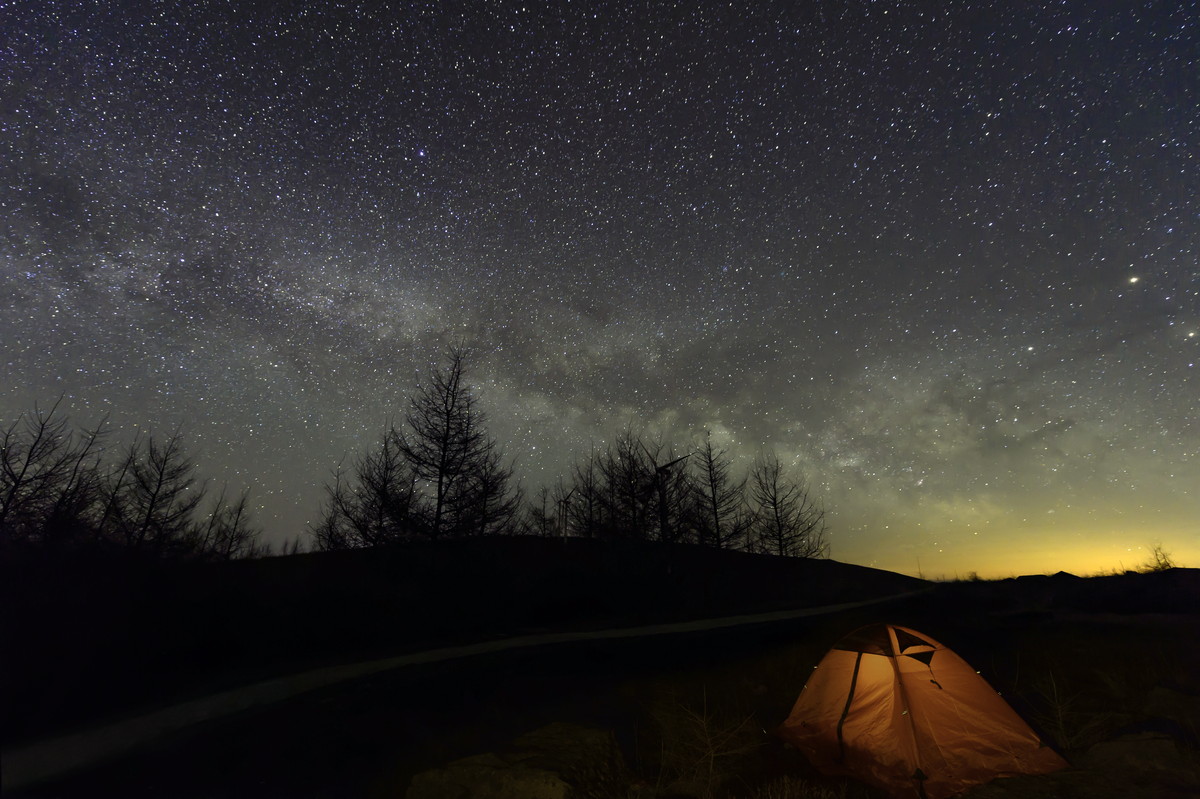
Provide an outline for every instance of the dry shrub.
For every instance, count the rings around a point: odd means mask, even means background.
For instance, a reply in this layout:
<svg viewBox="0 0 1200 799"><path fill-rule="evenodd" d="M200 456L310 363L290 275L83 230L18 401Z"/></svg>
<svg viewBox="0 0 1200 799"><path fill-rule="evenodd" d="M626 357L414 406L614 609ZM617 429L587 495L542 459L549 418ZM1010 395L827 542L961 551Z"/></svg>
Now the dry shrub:
<svg viewBox="0 0 1200 799"><path fill-rule="evenodd" d="M1171 553L1167 552L1161 543L1155 543L1150 546L1148 559L1141 566L1140 571L1150 573L1167 571L1176 568L1176 564L1173 559Z"/></svg>
<svg viewBox="0 0 1200 799"><path fill-rule="evenodd" d="M1101 740L1127 719L1124 715L1108 711L1093 711L1086 709L1080 692L1067 684L1052 671L1048 671L1033 682L1032 700L1035 724L1051 737L1059 749L1070 750L1084 749Z"/></svg>
<svg viewBox="0 0 1200 799"><path fill-rule="evenodd" d="M762 745L762 736L752 716L730 716L716 713L710 708L706 690L698 704L684 702L678 695L670 696L656 703L651 714L660 736L658 753L659 783L677 793L684 793L704 799L720 796L721 792L746 764L751 755Z"/></svg>

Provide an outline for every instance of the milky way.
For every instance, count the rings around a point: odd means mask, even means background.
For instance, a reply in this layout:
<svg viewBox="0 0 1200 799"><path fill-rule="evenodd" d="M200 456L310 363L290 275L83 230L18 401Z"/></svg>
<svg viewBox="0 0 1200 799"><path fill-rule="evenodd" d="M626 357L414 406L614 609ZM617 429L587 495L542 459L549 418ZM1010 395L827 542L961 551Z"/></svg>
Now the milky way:
<svg viewBox="0 0 1200 799"><path fill-rule="evenodd" d="M529 491L566 476L570 462L628 425L685 446L707 431L744 461L765 447L805 474L828 509L834 558L911 572L1001 574L1136 566L1152 542L1200 566L1200 234L1200 17L1192 3L865 2L761 4L412 3L408 4L14 3L1 11L0 203L5 231L0 269L0 408L6 421L59 397L78 423L108 418L115 433L184 431L190 452L213 481L249 487L270 540L285 541L314 520L322 483L345 453L370 445L451 340L471 342L479 397Z"/></svg>

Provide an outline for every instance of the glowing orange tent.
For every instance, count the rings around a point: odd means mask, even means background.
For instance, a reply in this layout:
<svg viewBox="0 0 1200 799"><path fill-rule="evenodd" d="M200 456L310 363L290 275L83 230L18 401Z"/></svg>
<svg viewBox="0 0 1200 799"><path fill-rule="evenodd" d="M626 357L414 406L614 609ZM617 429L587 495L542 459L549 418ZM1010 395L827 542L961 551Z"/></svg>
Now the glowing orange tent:
<svg viewBox="0 0 1200 799"><path fill-rule="evenodd" d="M954 652L925 635L903 627L875 623L843 637L818 664L778 735L805 753L816 768L827 775L849 775L886 790L893 796L943 799L998 777L1049 773L1069 766L1059 755L1049 748L979 674Z"/></svg>

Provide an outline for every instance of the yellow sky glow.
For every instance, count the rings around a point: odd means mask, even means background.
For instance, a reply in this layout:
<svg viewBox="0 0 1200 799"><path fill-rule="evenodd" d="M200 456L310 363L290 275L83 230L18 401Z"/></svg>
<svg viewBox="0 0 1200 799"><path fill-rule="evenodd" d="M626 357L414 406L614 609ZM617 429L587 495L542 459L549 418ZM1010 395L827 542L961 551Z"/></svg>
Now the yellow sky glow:
<svg viewBox="0 0 1200 799"><path fill-rule="evenodd" d="M1009 534L992 533L985 539L963 544L915 547L907 543L889 548L861 551L848 545L832 555L836 559L917 576L918 572L928 579L964 578L973 573L985 579L1000 579L1028 574L1051 574L1061 571L1084 576L1141 568L1151 559L1151 548L1158 543L1177 566L1200 567L1200 536L1195 529L1181 527L1166 529L1159 527L1116 530L1075 529L1065 531L1062 526L1012 529Z"/></svg>

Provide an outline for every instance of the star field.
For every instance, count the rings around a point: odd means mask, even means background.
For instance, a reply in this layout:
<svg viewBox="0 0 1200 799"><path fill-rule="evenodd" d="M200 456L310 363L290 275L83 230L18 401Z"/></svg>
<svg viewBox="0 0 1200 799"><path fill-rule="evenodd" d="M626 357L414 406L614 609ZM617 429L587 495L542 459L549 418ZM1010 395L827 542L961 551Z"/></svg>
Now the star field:
<svg viewBox="0 0 1200 799"><path fill-rule="evenodd" d="M572 460L631 424L684 445L707 431L744 461L765 447L805 473L828 509L834 558L926 575L1132 568L1156 541L1187 565L1200 565L1200 234L1200 15L1191 3L877 2L606 4L12 3L0 9L0 206L6 231L0 251L0 410L5 420L59 397L81 424L107 417L118 435L182 428L202 474L249 487L270 540L285 541L314 520L322 482L347 451L370 445L450 339L474 343L479 397L528 490L565 478Z"/></svg>

